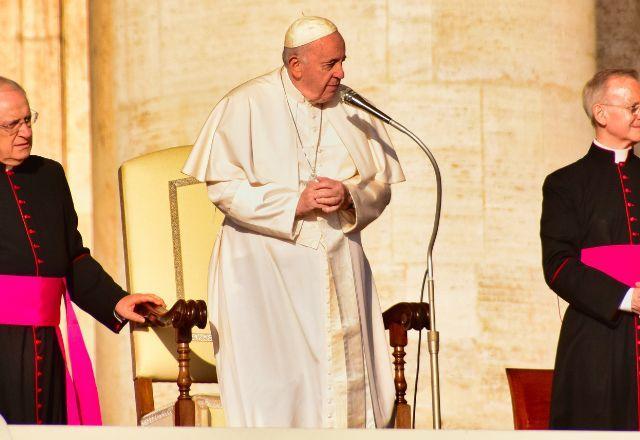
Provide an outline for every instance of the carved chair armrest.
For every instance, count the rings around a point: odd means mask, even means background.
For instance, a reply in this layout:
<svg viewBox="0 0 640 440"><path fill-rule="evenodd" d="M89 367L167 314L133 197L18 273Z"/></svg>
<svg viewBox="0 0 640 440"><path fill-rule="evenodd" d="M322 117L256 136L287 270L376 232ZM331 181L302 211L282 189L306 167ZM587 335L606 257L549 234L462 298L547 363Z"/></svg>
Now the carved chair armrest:
<svg viewBox="0 0 640 440"><path fill-rule="evenodd" d="M191 328L195 326L202 329L206 326L207 320L207 312L206 303L202 300L188 300L179 299L168 311L166 308L150 303L144 303L137 305L135 311L146 319L145 323L140 325L155 327L165 327L172 326L176 328L186 327Z"/></svg>
<svg viewBox="0 0 640 440"><path fill-rule="evenodd" d="M407 388L407 384L404 373L404 367L405 363L404 358L406 354L404 348L408 342L407 332L412 329L416 330L429 329L429 307L428 303L411 303L403 302L394 305L383 313L383 320L385 328L389 330L390 344L393 348L394 363L394 383L396 392L395 407L395 428L411 428L411 418L410 407L405 398Z"/></svg>

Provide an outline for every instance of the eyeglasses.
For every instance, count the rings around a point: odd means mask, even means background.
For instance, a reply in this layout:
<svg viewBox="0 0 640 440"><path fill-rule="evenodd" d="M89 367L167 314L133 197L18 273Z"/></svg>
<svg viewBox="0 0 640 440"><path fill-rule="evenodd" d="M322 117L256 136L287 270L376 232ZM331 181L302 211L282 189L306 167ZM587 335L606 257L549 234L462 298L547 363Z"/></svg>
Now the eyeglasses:
<svg viewBox="0 0 640 440"><path fill-rule="evenodd" d="M38 117L38 112L30 109L30 114L22 118L18 119L8 122L4 122L0 123L0 132L10 135L17 133L23 123L27 126L30 127L37 121Z"/></svg>
<svg viewBox="0 0 640 440"><path fill-rule="evenodd" d="M637 103L631 106L627 106L612 104L602 103L601 105L607 106L611 106L615 107L622 108L629 111L632 115L635 115L640 117L640 104Z"/></svg>

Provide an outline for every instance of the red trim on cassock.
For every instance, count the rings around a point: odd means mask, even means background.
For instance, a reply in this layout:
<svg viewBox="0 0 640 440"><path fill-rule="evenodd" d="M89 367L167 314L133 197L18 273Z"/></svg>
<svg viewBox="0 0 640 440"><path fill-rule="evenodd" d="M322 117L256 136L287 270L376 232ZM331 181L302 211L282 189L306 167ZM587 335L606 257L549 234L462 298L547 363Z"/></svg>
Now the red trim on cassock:
<svg viewBox="0 0 640 440"><path fill-rule="evenodd" d="M551 279L549 284L553 284L560 272L568 262L569 260L569 258L565 258L565 259L556 270L554 274Z"/></svg>
<svg viewBox="0 0 640 440"><path fill-rule="evenodd" d="M40 418L39 410L43 407L39 400L39 388L40 390L39 382L39 362L42 358L38 353L38 340L36 334L36 326L31 326L32 331L34 352L34 407L36 422L36 424L42 424L42 420Z"/></svg>
<svg viewBox="0 0 640 440"><path fill-rule="evenodd" d="M638 345L640 342L640 330L638 327L638 316L634 315L634 322L635 356L636 364L636 379L637 389L636 391L637 405L638 429L640 430L640 359L638 349ZM630 189L625 187L624 178L621 171L621 167L625 165L622 161L616 168L618 172L621 187L624 200L625 210L629 234L630 243L633 244L633 237L638 235L634 231L633 233L631 226L631 217L628 208L634 205L627 200L626 193L632 193Z"/></svg>
<svg viewBox="0 0 640 440"><path fill-rule="evenodd" d="M81 254L73 259L71 263L71 264L75 264L78 261L86 257L90 256L90 254L88 253L83 253L85 254Z"/></svg>
<svg viewBox="0 0 640 440"><path fill-rule="evenodd" d="M22 205L26 203L24 200L20 200L17 195L16 191L16 187L19 188L16 184L15 186L10 176L14 173L9 174L8 170L5 174L6 175L19 211L21 219L23 223L25 229L26 235L30 245L34 259L36 276L39 276L39 264L43 261L38 258L35 250L36 248L30 235L36 231L29 228L26 222L26 218L27 218L22 209Z"/></svg>
<svg viewBox="0 0 640 440"><path fill-rule="evenodd" d="M625 204L625 210L627 221L629 236L630 244L633 244L633 235L631 227L629 208L632 204L628 202L626 195L626 189L622 175L621 168L623 162L619 162L616 168L618 172L620 182L622 190L622 193Z"/></svg>

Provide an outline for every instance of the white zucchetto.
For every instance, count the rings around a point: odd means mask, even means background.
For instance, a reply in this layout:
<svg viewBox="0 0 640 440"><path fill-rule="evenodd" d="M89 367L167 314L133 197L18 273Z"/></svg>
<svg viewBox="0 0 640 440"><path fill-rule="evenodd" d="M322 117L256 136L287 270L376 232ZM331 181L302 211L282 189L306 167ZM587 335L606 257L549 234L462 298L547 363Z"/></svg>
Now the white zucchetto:
<svg viewBox="0 0 640 440"><path fill-rule="evenodd" d="M284 48L295 48L307 44L337 31L335 24L325 18L314 16L303 16L294 21L289 27L285 35L284 44Z"/></svg>

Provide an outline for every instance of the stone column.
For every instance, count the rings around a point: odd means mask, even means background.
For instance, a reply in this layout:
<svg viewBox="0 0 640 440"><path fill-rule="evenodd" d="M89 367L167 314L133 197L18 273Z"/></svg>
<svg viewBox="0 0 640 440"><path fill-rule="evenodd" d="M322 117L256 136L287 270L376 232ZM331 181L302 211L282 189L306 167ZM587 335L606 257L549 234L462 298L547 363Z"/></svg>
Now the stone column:
<svg viewBox="0 0 640 440"><path fill-rule="evenodd" d="M633 0L596 0L597 59L598 69L613 68L631 68L640 69L640 61L637 48L640 44L640 37L638 30L640 23L640 4Z"/></svg>
<svg viewBox="0 0 640 440"><path fill-rule="evenodd" d="M85 0L67 0L63 2L54 2L46 0L0 0L0 28L2 32L2 41L0 45L0 75L13 79L25 88L32 108L39 112L40 116L34 128L34 139L33 154L44 156L61 162L65 168L79 219L79 228L86 246L92 247L92 218L89 111L86 6ZM95 321L79 309L78 314L90 355L94 354L94 341Z"/></svg>
<svg viewBox="0 0 640 440"><path fill-rule="evenodd" d="M0 57L2 64L0 75L10 78L20 83L26 90L32 107L40 113L40 118L34 130L34 144L33 153L51 158L63 162L62 121L62 93L61 89L62 75L61 71L60 14L58 4L45 0L36 1L12 0L1 0L0 5L0 25L3 35L0 47Z"/></svg>

